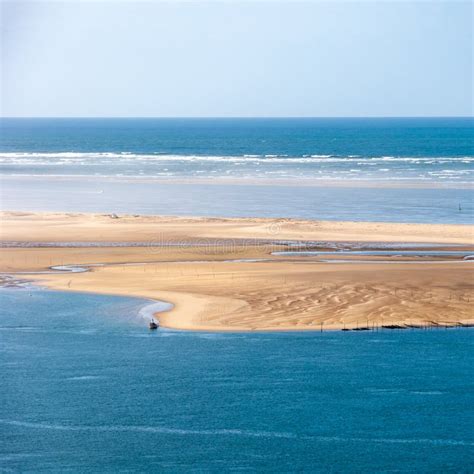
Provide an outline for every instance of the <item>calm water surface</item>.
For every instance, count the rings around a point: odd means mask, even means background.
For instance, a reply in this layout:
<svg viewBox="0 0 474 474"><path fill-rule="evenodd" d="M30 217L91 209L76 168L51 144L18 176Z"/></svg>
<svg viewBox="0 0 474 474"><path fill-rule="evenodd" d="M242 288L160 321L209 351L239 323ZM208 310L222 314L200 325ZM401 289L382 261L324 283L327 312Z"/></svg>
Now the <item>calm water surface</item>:
<svg viewBox="0 0 474 474"><path fill-rule="evenodd" d="M132 472L148 470L159 472L209 472L258 470L272 472L298 471L331 472L471 472L474 466L473 371L473 339L471 330L390 331L363 333L307 333L217 334L165 331L150 333L138 311L146 302L124 298L34 290L0 290L0 364L2 376L0 399L0 470L18 472Z"/></svg>
<svg viewBox="0 0 474 474"><path fill-rule="evenodd" d="M331 220L429 223L474 224L474 195L471 189L431 189L326 187L288 186L274 186L209 184L177 184L158 182L109 181L103 182L92 179L71 179L10 177L2 180L0 190L0 207L6 210L118 213L134 214L227 217L274 217Z"/></svg>

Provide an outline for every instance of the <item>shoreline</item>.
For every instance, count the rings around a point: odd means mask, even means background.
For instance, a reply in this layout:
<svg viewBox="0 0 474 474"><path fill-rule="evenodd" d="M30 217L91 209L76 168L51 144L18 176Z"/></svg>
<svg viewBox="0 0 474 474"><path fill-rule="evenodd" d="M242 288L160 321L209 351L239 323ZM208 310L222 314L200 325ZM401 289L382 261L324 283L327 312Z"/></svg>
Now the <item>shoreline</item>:
<svg viewBox="0 0 474 474"><path fill-rule="evenodd" d="M7 274L20 272L31 281L52 289L134 297L173 304L172 310L159 314L160 326L172 329L220 332L275 331L309 331L353 329L376 326L451 326L474 323L470 302L474 299L474 268L470 261L460 264L458 252L444 261L423 261L423 257L409 256L403 261L400 256L382 257L368 256L353 254L350 262L319 261L313 257L271 255L278 241L278 250L292 249L291 244L305 242L323 249L334 243L338 249L355 242L372 249L378 243L391 243L403 249L411 242L417 250L425 245L431 249L435 243L440 250L456 244L474 252L474 227L465 225L397 224L252 218L209 218L20 212L4 211L1 215L0 241L20 242L20 246L3 248L0 257L0 272ZM38 273L52 267L61 268L89 266L89 271ZM73 242L98 243L104 245L63 246ZM32 247L27 244L40 242L51 245ZM106 246L110 241L124 244L114 247ZM142 242L145 246L129 246L130 242Z"/></svg>
<svg viewBox="0 0 474 474"><path fill-rule="evenodd" d="M210 325L204 324L177 323L172 312L180 301L175 303L161 299L154 299L139 293L130 294L122 292L118 293L89 288L78 290L67 288L39 278L32 278L27 282L36 289L57 291L65 293L98 294L105 296L129 297L133 299L150 301L138 309L137 316L147 320L152 317L159 322L159 328L181 331L221 333L262 333L331 332L374 332L390 330L404 330L461 329L468 329L474 327L474 318L449 321L435 321L427 319L414 322L401 320L374 322L364 325L362 320L354 324L345 323L326 325L319 323L297 327L293 325L283 326L254 327ZM164 308L154 311L155 306L166 306ZM20 285L15 288L29 289ZM150 307L154 309L150 312ZM144 309L147 314L143 314Z"/></svg>
<svg viewBox="0 0 474 474"><path fill-rule="evenodd" d="M26 283L31 286L58 291L120 296L149 300L150 303L141 308L137 316L146 308L164 305L168 307L152 313L154 318L158 320L161 328L184 331L209 332L302 332L355 331L403 329L418 329L470 327L474 324L474 317L468 306L468 317L459 317L456 311L454 319L451 314L441 318L436 313L429 317L416 317L374 318L370 317L364 321L364 317L337 323L331 322L325 323L324 318L316 322L302 323L295 323L290 315L286 323L268 324L258 325L234 322L228 325L224 324L210 324L203 320L203 313L207 313L213 316L223 308L226 313L241 309L245 305L240 302L234 302L230 299L200 294L164 291L159 289L149 292L149 290L131 290L107 285L102 280L102 286L97 286L94 279L90 282L81 282L79 289L71 288L77 286L76 275L85 273L74 273L72 278L64 278L66 275L57 275L61 278L46 278L50 275L23 274L29 278ZM431 271L436 271L439 264L425 264L431 267Z"/></svg>
<svg viewBox="0 0 474 474"><path fill-rule="evenodd" d="M305 333L309 332L316 333L353 332L379 332L396 330L401 331L448 329L470 329L474 328L474 320L465 323L459 322L454 322L445 324L432 322L432 323L413 325L409 324L374 326L352 326L343 325L327 327L314 325L313 327L298 328L290 327L286 328L278 327L251 329L220 328L216 329L193 326L188 328L182 327L169 326L162 324L162 320L161 316L173 310L174 305L169 302L136 296L112 293L101 292L89 290L83 291L70 290L56 288L52 286L40 286L39 281L34 282L23 280L18 280L15 285L2 285L0 281L0 292L3 288L7 290L18 289L32 291L53 291L63 293L98 294L105 296L116 297L122 297L126 296L132 299L149 301L141 306L140 306L136 314L137 318L141 317L147 321L152 318L159 322L159 329L182 332L243 334L253 333L256 334L289 333ZM155 306L163 307L160 310L154 311ZM2 275L2 277L9 277L9 275Z"/></svg>
<svg viewBox="0 0 474 474"><path fill-rule="evenodd" d="M426 320L415 323L395 321L385 325L383 320L379 323L372 322L370 325L367 320L367 325L357 323L353 325L343 323L326 326L322 323L304 327L283 326L273 326L256 328L240 327L228 327L199 325L178 325L168 321L168 314L172 312L176 305L172 302L149 297L139 293L128 294L105 291L89 288L82 290L78 290L63 287L45 280L36 274L25 272L23 276L31 276L28 280L20 279L11 281L12 285L8 284L4 285L0 284L0 288L10 289L14 288L28 290L45 290L58 291L64 293L98 294L106 296L128 297L133 299L149 301L137 310L137 317L141 317L145 320L154 319L158 321L160 328L179 331L233 333L260 333L333 332L343 331L348 332L374 332L390 330L422 330L445 329L468 329L474 327L474 317L468 320L439 322ZM8 283L13 274L4 274L0 276L6 278ZM61 272L46 272L42 274L60 275ZM85 272L93 271L93 264L85 270ZM393 262L402 264L407 262ZM449 262L436 262L440 264ZM71 273L83 273L73 271Z"/></svg>

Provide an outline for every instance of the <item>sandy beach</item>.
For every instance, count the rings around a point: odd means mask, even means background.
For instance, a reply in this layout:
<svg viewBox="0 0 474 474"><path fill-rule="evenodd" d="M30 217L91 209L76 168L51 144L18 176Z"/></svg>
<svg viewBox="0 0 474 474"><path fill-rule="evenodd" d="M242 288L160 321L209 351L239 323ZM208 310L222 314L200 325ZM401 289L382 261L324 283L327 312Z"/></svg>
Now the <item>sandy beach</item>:
<svg viewBox="0 0 474 474"><path fill-rule="evenodd" d="M443 249L455 244L458 248L473 250L473 227L460 225L400 224L292 220L288 219L232 219L84 214L2 212L1 217L1 237L4 247L1 252L0 271L5 274L48 271L52 265L94 265L85 273L70 272L18 274L14 277L36 282L54 289L142 297L171 302L175 308L158 316L161 326L180 329L226 331L271 330L322 330L390 325L445 325L474 323L471 303L474 296L473 263L453 258L425 261L421 258L388 258L352 257L345 264L296 256L274 256L272 252L286 249L287 241L317 242L321 249L336 242L361 243L367 245L419 243L436 244Z"/></svg>

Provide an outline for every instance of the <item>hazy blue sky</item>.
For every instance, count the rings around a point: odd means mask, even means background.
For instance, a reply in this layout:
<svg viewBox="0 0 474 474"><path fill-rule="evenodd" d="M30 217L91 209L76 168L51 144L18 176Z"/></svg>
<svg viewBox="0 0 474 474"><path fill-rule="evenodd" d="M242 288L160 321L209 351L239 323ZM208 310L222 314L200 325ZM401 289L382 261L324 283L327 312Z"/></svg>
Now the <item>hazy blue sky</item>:
<svg viewBox="0 0 474 474"><path fill-rule="evenodd" d="M2 116L395 116L470 115L473 109L472 86L472 6L469 2L439 1L355 2L285 1L145 2L106 1L8 2L2 1Z"/></svg>

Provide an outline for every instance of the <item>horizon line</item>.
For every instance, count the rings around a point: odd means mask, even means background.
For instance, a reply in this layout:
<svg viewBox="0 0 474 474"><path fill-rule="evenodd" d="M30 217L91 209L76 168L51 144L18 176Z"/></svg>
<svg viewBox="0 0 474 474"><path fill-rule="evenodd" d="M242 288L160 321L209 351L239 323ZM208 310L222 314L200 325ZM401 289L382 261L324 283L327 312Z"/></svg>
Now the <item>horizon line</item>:
<svg viewBox="0 0 474 474"><path fill-rule="evenodd" d="M140 116L135 116L0 116L0 120L5 119L171 119L200 119L204 120L209 119L293 119L436 119L443 118L447 119L452 118L474 118L474 115L412 115L408 116L398 115L371 115L325 116L298 116L294 115L284 116L200 116Z"/></svg>

